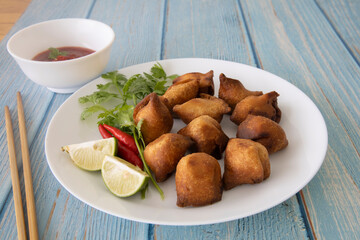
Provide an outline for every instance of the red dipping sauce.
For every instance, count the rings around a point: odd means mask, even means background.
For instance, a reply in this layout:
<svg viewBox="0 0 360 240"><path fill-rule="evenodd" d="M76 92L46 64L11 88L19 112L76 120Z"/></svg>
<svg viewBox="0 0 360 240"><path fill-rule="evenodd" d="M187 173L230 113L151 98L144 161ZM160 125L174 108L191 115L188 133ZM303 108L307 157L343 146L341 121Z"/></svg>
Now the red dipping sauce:
<svg viewBox="0 0 360 240"><path fill-rule="evenodd" d="M51 48L36 55L32 60L39 61L44 61L48 62L59 61L69 60L82 57L90 54L95 52L96 51L87 48L70 46L65 46L67 47Z"/></svg>

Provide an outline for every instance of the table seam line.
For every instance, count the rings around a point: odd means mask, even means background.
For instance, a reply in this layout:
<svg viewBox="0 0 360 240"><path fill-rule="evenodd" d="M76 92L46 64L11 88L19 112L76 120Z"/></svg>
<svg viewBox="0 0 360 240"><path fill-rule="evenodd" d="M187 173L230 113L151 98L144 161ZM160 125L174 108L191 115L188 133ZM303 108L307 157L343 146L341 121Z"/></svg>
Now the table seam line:
<svg viewBox="0 0 360 240"><path fill-rule="evenodd" d="M328 16L325 11L320 5L317 0L314 0L314 2L315 4L323 15L326 20L331 28L344 46L347 51L348 51L350 55L357 65L358 66L360 67L360 61L358 60L349 46L335 27L333 23Z"/></svg>

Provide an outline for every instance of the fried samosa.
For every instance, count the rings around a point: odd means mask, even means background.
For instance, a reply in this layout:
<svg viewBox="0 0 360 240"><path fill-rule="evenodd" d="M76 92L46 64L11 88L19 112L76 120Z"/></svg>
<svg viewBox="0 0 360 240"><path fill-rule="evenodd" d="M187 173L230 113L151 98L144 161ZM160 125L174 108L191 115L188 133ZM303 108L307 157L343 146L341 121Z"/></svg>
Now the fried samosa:
<svg viewBox="0 0 360 240"><path fill-rule="evenodd" d="M262 116L248 115L247 117L238 127L236 137L246 139L251 139L265 146L269 154L276 152L283 149L288 145L288 141L285 132L281 126L277 123L268 118Z"/></svg>
<svg viewBox="0 0 360 240"><path fill-rule="evenodd" d="M220 81L219 96L219 98L223 99L231 108L232 109L234 109L237 103L241 101L243 99L248 96L258 96L263 94L262 91L251 91L247 90L244 86L239 80L235 79L227 78L222 72L219 77Z"/></svg>
<svg viewBox="0 0 360 240"><path fill-rule="evenodd" d="M245 98L238 103L237 103L235 108L230 118L231 121L238 125L245 120L248 114L256 115L260 115L268 118L278 123L280 122L281 116L281 111L278 107L277 98L279 95L277 92L273 91L266 94L258 96L249 96Z"/></svg>
<svg viewBox="0 0 360 240"><path fill-rule="evenodd" d="M259 183L266 179L270 176L270 165L269 156L267 151L265 147L261 144L248 139L243 139L235 138L229 140L228 144L225 151L223 181L225 190L228 190L242 184L250 184Z"/></svg>
<svg viewBox="0 0 360 240"><path fill-rule="evenodd" d="M179 161L185 154L187 150L194 142L188 137L179 134L173 133L167 133L162 135L158 138L147 145L144 151L144 157L147 164L150 168L154 174L157 182L163 182L174 172Z"/></svg>
<svg viewBox="0 0 360 240"><path fill-rule="evenodd" d="M188 73L180 76L173 80L173 84L176 84L180 82L192 80L193 81L197 81L199 84L199 94L201 93L205 93L210 95L214 95L214 89L213 74L213 70L208 71L210 72L204 74L197 72Z"/></svg>
<svg viewBox="0 0 360 240"><path fill-rule="evenodd" d="M221 168L217 160L211 156L205 153L194 153L181 158L176 169L175 180L177 196L177 206L184 207L192 206L194 207L212 204L221 200L222 196L222 191Z"/></svg>
<svg viewBox="0 0 360 240"><path fill-rule="evenodd" d="M142 133L146 144L147 144L154 140L163 134L171 131L173 124L173 119L170 112L163 102L161 101L156 93L151 93L138 103L135 108L133 114L133 118L136 125L142 119L144 119L141 128Z"/></svg>
<svg viewBox="0 0 360 240"><path fill-rule="evenodd" d="M179 134L190 137L195 143L194 148L195 146L195 151L200 152L204 152L211 155L216 158L220 159L229 139L222 130L220 124L214 119L207 115L203 115L193 120L186 126L178 131Z"/></svg>
<svg viewBox="0 0 360 240"><path fill-rule="evenodd" d="M199 98L195 98L188 101L180 105L174 106L173 111L180 118L187 124L196 118L202 115L207 115L215 119L216 121L221 122L223 115L231 111L231 109L225 101L216 97L206 94L201 93Z"/></svg>
<svg viewBox="0 0 360 240"><path fill-rule="evenodd" d="M190 79L187 79L174 84L170 86L164 94L164 95L159 98L165 103L165 104L171 112L175 105L184 103L196 97L197 97L199 90L199 83L198 81L194 81Z"/></svg>

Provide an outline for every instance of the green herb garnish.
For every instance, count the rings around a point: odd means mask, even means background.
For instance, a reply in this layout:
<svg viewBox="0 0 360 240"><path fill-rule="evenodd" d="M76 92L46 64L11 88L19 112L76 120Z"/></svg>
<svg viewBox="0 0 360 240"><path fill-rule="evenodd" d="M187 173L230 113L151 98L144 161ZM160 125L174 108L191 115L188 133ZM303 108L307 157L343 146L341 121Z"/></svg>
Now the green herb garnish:
<svg viewBox="0 0 360 240"><path fill-rule="evenodd" d="M159 95L163 95L171 83L172 80L178 76L176 75L167 76L161 65L157 62L150 70L151 73L136 74L128 78L117 71L108 72L102 75L103 80L104 79L108 81L104 84L98 84L97 89L94 93L79 98L79 103L90 105L81 113L81 119L85 119L96 113L98 113L99 124L107 124L118 128L128 133L132 134L132 130L128 128L129 123L131 125L133 121L132 116L134 106L147 95L153 92L157 93Z"/></svg>
<svg viewBox="0 0 360 240"><path fill-rule="evenodd" d="M143 118L142 121L141 119L135 127L135 124L132 128L133 132L133 136L137 147L139 151L139 154L144 166L144 170L149 176L151 181L154 185L155 187L158 191L162 199L164 199L164 194L162 190L153 177L147 164L144 157L144 150L146 146L141 131L141 126L143 122ZM141 192L142 199L146 198L145 197L145 193L148 186L147 184Z"/></svg>
<svg viewBox="0 0 360 240"><path fill-rule="evenodd" d="M68 53L64 51L63 52L56 48L49 47L51 48L47 49L49 50L49 53L48 58L52 60L58 59L56 58L59 56L66 56Z"/></svg>
<svg viewBox="0 0 360 240"><path fill-rule="evenodd" d="M159 95L163 95L171 83L178 75L167 76L161 65L157 63L150 69L150 73L136 74L128 78L124 75L116 71L109 72L102 75L103 80L104 79L108 81L104 84L98 84L97 89L94 93L79 98L79 103L89 105L81 114L81 119L85 119L98 112L98 124L107 124L120 129L130 134L134 137L141 159L144 165L144 169L149 175L152 182L160 194L161 198L164 198L164 194L154 179L144 159L143 152L146 146L141 132L141 121L136 125L133 119L133 111L136 104L146 96L151 93L154 92ZM142 198L144 196L146 189L142 190Z"/></svg>

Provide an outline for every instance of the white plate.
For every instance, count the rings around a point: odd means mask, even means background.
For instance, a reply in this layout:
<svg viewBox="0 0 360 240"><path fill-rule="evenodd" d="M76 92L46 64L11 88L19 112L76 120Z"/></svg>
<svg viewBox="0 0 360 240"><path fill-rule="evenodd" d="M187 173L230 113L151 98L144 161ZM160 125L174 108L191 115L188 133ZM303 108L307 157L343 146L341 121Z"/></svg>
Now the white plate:
<svg viewBox="0 0 360 240"><path fill-rule="evenodd" d="M285 80L272 74L250 66L232 62L209 59L175 59L159 61L164 68L167 74L177 74L181 75L190 72L206 72L214 69L215 92L218 92L219 84L218 75L223 72L227 77L238 79L250 90L260 90L264 93L275 90L280 94L278 100L282 115L280 124L286 132L289 142L288 147L277 153L270 155L271 169L271 176L261 184L239 186L228 191L224 191L222 200L212 205L194 208L180 208L176 206L176 194L174 176L160 184L165 194L165 200L161 200L157 191L152 186L143 201L138 194L129 198L118 198L111 194L105 186L99 172L88 172L80 169L73 164L66 153L61 152L60 147L64 145L92 140L101 138L96 125L96 118L81 122L80 117L83 107L78 102L78 98L96 90L96 85L105 80L99 78L83 87L67 99L54 115L48 127L45 142L45 149L48 163L52 172L59 182L74 196L89 205L104 212L123 218L147 223L171 225L195 225L217 223L246 217L261 212L279 204L294 195L306 185L316 174L324 160L327 148L327 129L323 118L320 112L313 102L300 90ZM125 68L118 71L128 76L138 73L148 72L155 62L150 62ZM237 127L225 116L222 122L223 129L229 137L235 137ZM177 119L171 132L175 132L185 125ZM222 168L224 160L219 160Z"/></svg>

